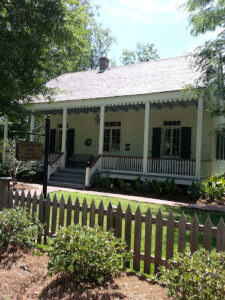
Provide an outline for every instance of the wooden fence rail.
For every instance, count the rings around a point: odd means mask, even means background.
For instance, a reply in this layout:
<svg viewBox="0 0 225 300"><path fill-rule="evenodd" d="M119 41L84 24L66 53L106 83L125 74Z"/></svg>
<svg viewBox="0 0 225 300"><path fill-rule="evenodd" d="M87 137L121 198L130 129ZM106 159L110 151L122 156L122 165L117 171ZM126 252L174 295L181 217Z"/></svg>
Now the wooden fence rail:
<svg viewBox="0 0 225 300"><path fill-rule="evenodd" d="M49 194L45 200L42 193L39 197L36 192L32 196L30 192L25 196L24 192L14 192L6 189L4 193L3 203L0 203L0 211L4 208L11 208L19 206L25 209L34 218L38 218L44 225L44 231L43 236L38 236L38 242L46 244L48 237L52 237L58 229L63 226L68 226L74 223L92 227L96 224L108 230L113 229L116 236L121 238L126 241L128 247L133 253L133 269L139 272L143 261L144 272L149 274L151 270L151 264L154 264L154 272L156 273L160 265L166 265L169 259L175 260L177 253L189 250L193 253L201 246L210 251L215 249L217 252L221 251L225 251L225 225L222 217L216 227L213 227L209 215L203 225L200 225L196 213L194 216L191 223L188 223L183 212L178 222L170 211L168 219L164 219L160 209L155 217L153 216L150 207L143 216L139 207L133 215L129 204L125 212L122 211L120 202L117 207L113 207L111 203L105 209L102 200L97 208L93 199L89 207L85 198L82 204L77 197L73 204L70 196L66 202L63 196L59 200L55 194L52 199ZM130 267L131 262L126 262L126 267ZM175 239L177 239L177 247L175 247ZM215 247L212 242L214 238Z"/></svg>

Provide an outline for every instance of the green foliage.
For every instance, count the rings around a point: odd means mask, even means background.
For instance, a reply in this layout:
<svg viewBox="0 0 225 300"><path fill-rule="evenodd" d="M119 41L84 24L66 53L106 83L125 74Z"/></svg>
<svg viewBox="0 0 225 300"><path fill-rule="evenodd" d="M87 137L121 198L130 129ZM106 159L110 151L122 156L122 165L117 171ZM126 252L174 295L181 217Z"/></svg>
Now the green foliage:
<svg viewBox="0 0 225 300"><path fill-rule="evenodd" d="M174 179L171 179L167 178L163 183L163 188L165 193L169 198L176 195L177 193L178 195L179 190L177 186L177 184L176 184Z"/></svg>
<svg viewBox="0 0 225 300"><path fill-rule="evenodd" d="M200 197L201 193L200 190L201 192L201 185L199 183L193 182L192 183L192 184L187 186L187 195L192 199L196 199Z"/></svg>
<svg viewBox="0 0 225 300"><path fill-rule="evenodd" d="M9 177L10 175L10 169L9 165L4 164L0 164L0 177Z"/></svg>
<svg viewBox="0 0 225 300"><path fill-rule="evenodd" d="M189 14L189 23L192 29L191 32L193 35L197 35L201 33L205 33L207 31L213 31L219 27L224 27L225 25L225 4L224 0L216 0L218 1L210 0L187 0L185 7L187 11Z"/></svg>
<svg viewBox="0 0 225 300"><path fill-rule="evenodd" d="M133 181L132 185L133 189L139 192L143 191L143 183L140 178L139 176L137 179Z"/></svg>
<svg viewBox="0 0 225 300"><path fill-rule="evenodd" d="M108 276L119 274L123 269L123 261L131 259L131 254L126 249L126 244L114 236L112 232L106 232L97 226L93 228L87 227L82 227L78 225L72 225L67 228L63 228L59 230L54 238L50 242L50 249L49 254L51 259L48 265L49 273L57 273L61 272L64 274L72 273L74 280L79 281L85 280L89 281L102 282Z"/></svg>
<svg viewBox="0 0 225 300"><path fill-rule="evenodd" d="M26 211L19 208L13 209L5 209L0 212L0 247L7 246L11 245L17 247L24 247L31 248L35 246L38 235L42 232L42 228L41 224L37 221L32 221L30 217L26 213Z"/></svg>
<svg viewBox="0 0 225 300"><path fill-rule="evenodd" d="M163 188L163 182L159 181L158 181L155 179L151 180L153 181L147 181L146 186L147 191L154 194L158 195L162 195L164 191Z"/></svg>
<svg viewBox="0 0 225 300"><path fill-rule="evenodd" d="M96 174L93 179L93 184L92 182L93 186L97 187L101 187L103 185L103 181L101 176L99 175L101 174Z"/></svg>
<svg viewBox="0 0 225 300"><path fill-rule="evenodd" d="M92 4L91 0L40 0L36 1L30 0L23 1L11 0L0 1L0 84L0 115L6 115L14 117L15 113L21 114L24 110L24 106L20 105L21 101L25 104L32 102L32 99L41 95L46 99L51 99L56 90L46 86L47 82L63 73L85 70L96 66L98 55L106 54L115 39L108 28L103 28L102 25L96 22L97 12L98 8Z"/></svg>
<svg viewBox="0 0 225 300"><path fill-rule="evenodd" d="M43 169L40 164L36 163L31 165L19 174L18 175L18 179L27 180L25 181L32 182L38 182L42 180L43 178Z"/></svg>
<svg viewBox="0 0 225 300"><path fill-rule="evenodd" d="M225 190L225 180L223 177L214 176L210 177L201 183L200 188L200 192L202 197L207 200L212 201L221 201L223 196L224 196Z"/></svg>
<svg viewBox="0 0 225 300"><path fill-rule="evenodd" d="M118 182L119 186L123 192L128 192L128 194L131 190L131 184L122 179L119 179Z"/></svg>
<svg viewBox="0 0 225 300"><path fill-rule="evenodd" d="M223 300L225 293L225 253L210 253L205 250L200 250L192 254L188 253L184 254L180 254L177 258L178 264L176 268L171 261L168 268L161 267L159 275L160 277L160 281L165 284L169 291L169 295L178 300Z"/></svg>
<svg viewBox="0 0 225 300"><path fill-rule="evenodd" d="M155 47L153 43L149 44L150 43L145 44L137 43L136 46L136 50L132 51L125 49L123 49L122 54L122 55L120 58L121 61L123 65L129 64L133 64L138 62L142 62L154 60L159 59L159 56Z"/></svg>

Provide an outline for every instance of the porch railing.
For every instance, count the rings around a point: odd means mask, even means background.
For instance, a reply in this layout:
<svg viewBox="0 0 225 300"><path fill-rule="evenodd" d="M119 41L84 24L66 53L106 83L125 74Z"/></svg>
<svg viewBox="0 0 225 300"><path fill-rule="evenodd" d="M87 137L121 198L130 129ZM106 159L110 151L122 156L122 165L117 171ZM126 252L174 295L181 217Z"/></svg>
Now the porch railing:
<svg viewBox="0 0 225 300"><path fill-rule="evenodd" d="M121 156L112 156L104 155L103 158L102 164L102 168L106 170L113 170L120 171L135 172L142 173L143 171L143 158L141 157Z"/></svg>
<svg viewBox="0 0 225 300"><path fill-rule="evenodd" d="M48 181L50 177L54 172L55 172L57 168L61 166L63 161L64 155L64 153L51 153L50 155L49 153L49 157L48 174Z"/></svg>
<svg viewBox="0 0 225 300"><path fill-rule="evenodd" d="M195 160L174 159L158 158L148 158L147 171L148 174L176 175L181 176L195 176ZM102 160L102 170L108 170L130 172L143 173L143 157L119 156L103 155Z"/></svg>
<svg viewBox="0 0 225 300"><path fill-rule="evenodd" d="M91 178L97 171L101 169L102 157L100 154L96 159L96 160L91 163L91 165L86 168L85 185L87 187L91 186L90 185L90 182Z"/></svg>
<svg viewBox="0 0 225 300"><path fill-rule="evenodd" d="M188 176L195 176L195 160L174 159L160 158L149 158L148 161L148 165L147 167L148 173L163 174L171 175Z"/></svg>

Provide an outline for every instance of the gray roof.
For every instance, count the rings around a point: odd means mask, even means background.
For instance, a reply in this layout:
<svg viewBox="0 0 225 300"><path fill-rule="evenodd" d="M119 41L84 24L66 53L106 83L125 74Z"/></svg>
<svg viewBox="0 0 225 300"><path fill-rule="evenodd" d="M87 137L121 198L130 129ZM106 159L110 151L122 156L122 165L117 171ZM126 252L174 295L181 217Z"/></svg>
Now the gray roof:
<svg viewBox="0 0 225 300"><path fill-rule="evenodd" d="M46 84L50 87L56 87L60 90L54 97L55 101L73 100L90 99L112 97L135 95L148 94L182 90L186 84L193 84L195 80L199 75L195 70L190 67L191 63L191 56L182 56L178 57L128 65L125 65L111 68L102 73L98 73L98 70L91 70L82 72L70 73L62 75Z"/></svg>

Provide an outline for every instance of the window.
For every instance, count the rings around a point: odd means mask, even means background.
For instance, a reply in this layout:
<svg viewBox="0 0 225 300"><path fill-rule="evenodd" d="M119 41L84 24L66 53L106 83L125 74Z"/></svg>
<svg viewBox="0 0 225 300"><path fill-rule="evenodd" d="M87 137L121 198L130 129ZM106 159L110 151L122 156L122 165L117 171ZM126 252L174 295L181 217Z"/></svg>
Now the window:
<svg viewBox="0 0 225 300"><path fill-rule="evenodd" d="M180 155L181 132L180 124L182 123L179 121L164 121L163 134L163 156L170 157L179 157Z"/></svg>
<svg viewBox="0 0 225 300"><path fill-rule="evenodd" d="M220 131L218 131L216 137L216 159L219 160L224 160L225 158L225 133L224 133Z"/></svg>
<svg viewBox="0 0 225 300"><path fill-rule="evenodd" d="M107 127L105 130L104 131L104 146L103 150L106 152L119 152L120 150L120 143L121 129L119 128L114 128L115 127L120 127L121 123L122 122L105 122L105 127ZM107 128L110 127L111 127L112 126L113 128Z"/></svg>

